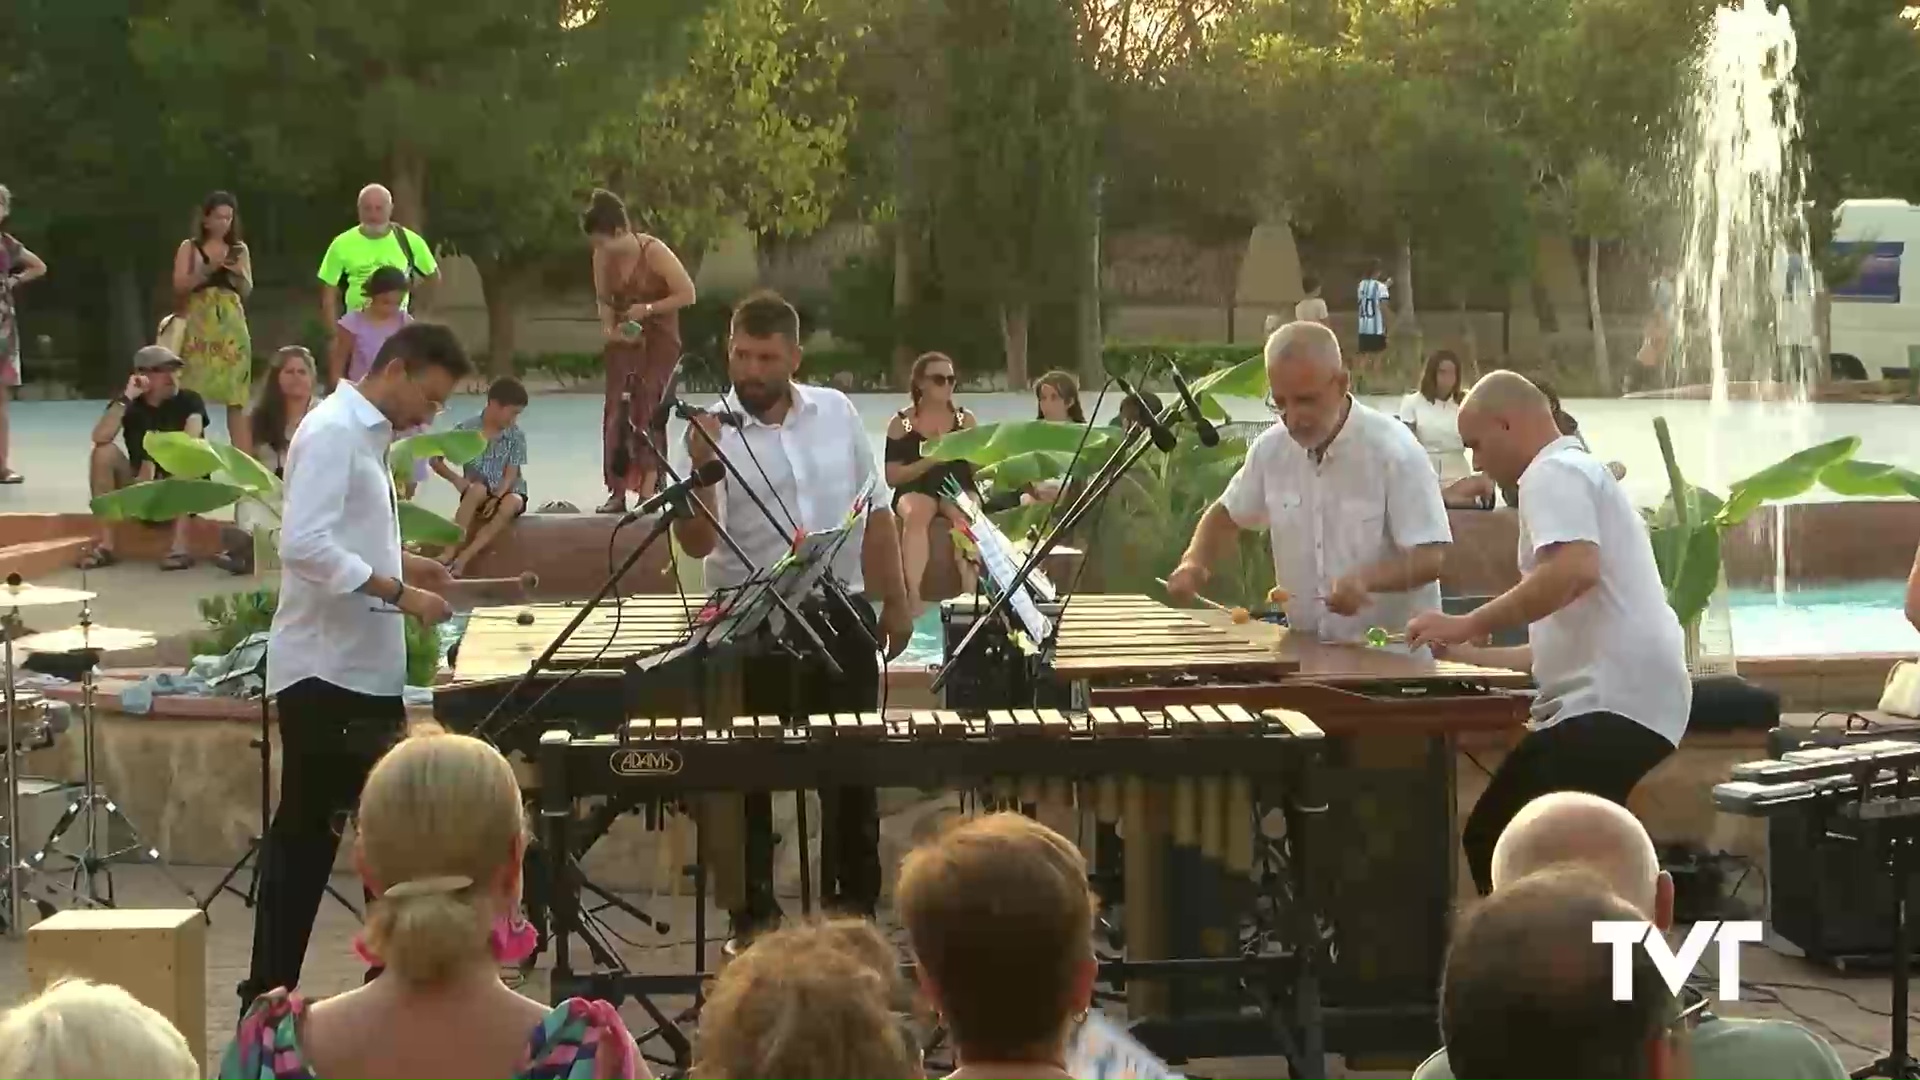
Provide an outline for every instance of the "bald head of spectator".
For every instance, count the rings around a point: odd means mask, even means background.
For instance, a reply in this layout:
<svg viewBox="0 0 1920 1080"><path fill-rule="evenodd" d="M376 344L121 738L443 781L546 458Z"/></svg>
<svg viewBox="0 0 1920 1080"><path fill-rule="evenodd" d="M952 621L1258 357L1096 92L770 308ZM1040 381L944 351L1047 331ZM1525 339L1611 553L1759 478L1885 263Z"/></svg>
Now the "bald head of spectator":
<svg viewBox="0 0 1920 1080"><path fill-rule="evenodd" d="M1662 931L1672 928L1674 888L1671 876L1661 869L1656 849L1644 826L1629 810L1613 802L1584 792L1556 792L1531 801L1513 818L1496 842L1492 862L1492 882L1494 891L1548 868L1574 866L1595 874Z"/></svg>
<svg viewBox="0 0 1920 1080"><path fill-rule="evenodd" d="M1560 437L1550 399L1528 379L1514 372L1502 370L1489 373L1472 388L1461 408L1457 423L1463 446L1473 454L1473 468L1503 485L1514 485L1542 449Z"/></svg>
<svg viewBox="0 0 1920 1080"><path fill-rule="evenodd" d="M1605 921L1639 921L1644 917L1597 875L1580 868L1547 869L1497 889L1461 920L1452 937L1441 987L1441 1025L1454 1076L1483 1080L1550 1076L1577 1078L1665 1078L1689 1075L1682 1046L1672 1035L1680 1015L1676 999L1643 949L1633 949L1629 1000L1614 1001L1612 946L1593 941L1593 925Z"/></svg>
<svg viewBox="0 0 1920 1080"><path fill-rule="evenodd" d="M1266 370L1274 402L1292 439L1310 450L1322 449L1337 434L1347 415L1350 381L1336 336L1329 328L1317 322L1292 322L1280 327L1268 339L1265 350Z"/></svg>

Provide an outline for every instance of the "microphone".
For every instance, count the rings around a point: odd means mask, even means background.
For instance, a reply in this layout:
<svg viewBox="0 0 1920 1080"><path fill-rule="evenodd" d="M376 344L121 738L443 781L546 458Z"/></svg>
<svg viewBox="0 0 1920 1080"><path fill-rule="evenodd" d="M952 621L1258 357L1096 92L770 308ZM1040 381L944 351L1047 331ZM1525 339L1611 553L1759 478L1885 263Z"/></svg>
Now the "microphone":
<svg viewBox="0 0 1920 1080"><path fill-rule="evenodd" d="M1204 414L1190 386L1169 359L1168 365L1175 387L1183 403L1188 418L1195 427L1201 444L1205 447L1214 447L1218 445L1220 437L1217 428Z"/></svg>
<svg viewBox="0 0 1920 1080"><path fill-rule="evenodd" d="M742 427L743 419L739 413L720 407L709 409L702 409L676 397L664 398L655 415L655 426L664 425L669 415L690 421L700 416L710 417L718 421L721 425L736 429Z"/></svg>
<svg viewBox="0 0 1920 1080"><path fill-rule="evenodd" d="M628 523L679 503L690 496L693 491L722 481L726 475L726 469L723 463L717 460L707 462L687 476L661 490L654 496L644 501L634 510L623 516L623 523Z"/></svg>
<svg viewBox="0 0 1920 1080"><path fill-rule="evenodd" d="M1155 413L1146 400L1123 378L1115 375L1115 381L1125 396L1142 418L1142 422L1150 431L1153 444L1163 453L1170 453L1178 443L1173 433Z"/></svg>

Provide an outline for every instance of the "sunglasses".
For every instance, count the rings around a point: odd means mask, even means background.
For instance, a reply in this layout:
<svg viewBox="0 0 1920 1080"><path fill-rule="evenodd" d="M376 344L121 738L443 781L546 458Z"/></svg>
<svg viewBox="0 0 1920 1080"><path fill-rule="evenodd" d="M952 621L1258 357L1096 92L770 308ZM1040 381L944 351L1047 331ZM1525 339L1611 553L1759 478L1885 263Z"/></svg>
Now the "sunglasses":
<svg viewBox="0 0 1920 1080"><path fill-rule="evenodd" d="M937 385L953 385L957 383L957 375L952 373L931 373L924 376L927 380Z"/></svg>

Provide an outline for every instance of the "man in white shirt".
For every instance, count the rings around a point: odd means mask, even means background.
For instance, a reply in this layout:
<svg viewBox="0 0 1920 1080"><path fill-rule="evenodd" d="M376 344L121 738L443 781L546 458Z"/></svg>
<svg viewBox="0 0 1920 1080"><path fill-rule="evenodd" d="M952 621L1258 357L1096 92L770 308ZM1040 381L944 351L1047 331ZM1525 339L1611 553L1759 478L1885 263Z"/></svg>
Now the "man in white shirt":
<svg viewBox="0 0 1920 1080"><path fill-rule="evenodd" d="M1283 420L1259 436L1219 500L1203 515L1185 555L1168 579L1169 596L1187 602L1204 589L1212 567L1234 548L1241 530L1269 531L1277 584L1291 594L1285 608L1290 630L1331 642L1361 642L1373 626L1398 626L1413 613L1440 605L1438 581L1451 535L1447 515L1424 450L1402 422L1352 399L1336 335L1322 324L1294 322L1275 332L1266 345L1267 375Z"/></svg>
<svg viewBox="0 0 1920 1080"><path fill-rule="evenodd" d="M1535 799L1519 812L1498 839L1492 862L1492 887L1497 893L1544 870L1578 868L1594 875L1663 934L1673 929L1674 887L1671 876L1663 870L1650 835L1629 810L1605 799L1579 792L1561 792ZM1784 1020L1723 1019L1707 1014L1692 1028L1687 1041L1693 1076L1723 1078L1761 1077L1842 1080L1850 1075L1829 1043L1800 1025ZM1550 1070L1569 1067L1564 1045L1554 1045L1554 1033L1525 1025L1512 1025L1505 1039L1515 1057L1530 1057ZM1414 1071L1413 1080L1453 1080L1449 1051L1442 1047ZM1526 992L1524 987L1512 987L1514 997Z"/></svg>
<svg viewBox="0 0 1920 1080"><path fill-rule="evenodd" d="M905 649L913 629L891 496L860 417L845 393L793 381L801 362L799 318L794 308L777 294L762 292L744 299L733 312L727 366L732 386L723 407L740 419L736 428L708 415L696 421L707 437L689 428L687 441L675 448L673 466L682 476L715 459L715 442L767 510L765 514L731 477L697 494L753 563L744 566L705 517L695 515L675 521L674 533L684 551L703 559L708 590L737 586L754 570L768 568L791 550L796 534L848 526L852 531L831 565L831 574L853 598L852 610L819 593L801 607L842 671L837 677L811 656L759 658L743 693L747 713L799 719L814 713L856 713L876 710L884 664L873 643L890 659ZM832 860L823 855L821 886L825 906L870 916L879 898L878 811L873 789L822 791L824 839L831 841ZM780 917L772 892L773 843L769 795L747 797L747 907L732 912L735 941L743 941Z"/></svg>
<svg viewBox="0 0 1920 1080"><path fill-rule="evenodd" d="M1386 305L1390 297L1390 278L1384 277L1382 265L1376 260L1357 288L1357 316L1358 352L1363 356L1385 353L1387 349Z"/></svg>
<svg viewBox="0 0 1920 1080"><path fill-rule="evenodd" d="M1531 671L1539 688L1527 734L1502 763L1463 828L1463 844L1480 893L1490 891L1493 846L1511 818L1535 797L1561 790L1585 791L1623 804L1641 778L1675 749L1688 724L1692 691L1680 625L1666 598L1645 525L1613 474L1570 436L1561 435L1548 397L1522 376L1502 370L1480 380L1460 410L1460 434L1478 469L1499 484L1518 484L1520 583L1467 615L1424 612L1407 624L1409 643L1441 647L1452 658ZM1529 645L1510 649L1480 649L1467 645L1521 624L1529 629Z"/></svg>
<svg viewBox="0 0 1920 1080"><path fill-rule="evenodd" d="M372 372L357 385L344 383L303 420L287 452L280 544L281 582L268 653L267 692L276 695L282 746L281 797L260 855L261 873L250 975L239 987L243 1011L261 992L297 986L312 925L336 856L339 822L353 810L370 767L403 731L406 670L405 617L435 625L451 616L451 606L438 592L452 581L444 565L403 551L388 452L396 431L430 422L472 367L453 333L443 326L416 322L396 332L381 349Z"/></svg>

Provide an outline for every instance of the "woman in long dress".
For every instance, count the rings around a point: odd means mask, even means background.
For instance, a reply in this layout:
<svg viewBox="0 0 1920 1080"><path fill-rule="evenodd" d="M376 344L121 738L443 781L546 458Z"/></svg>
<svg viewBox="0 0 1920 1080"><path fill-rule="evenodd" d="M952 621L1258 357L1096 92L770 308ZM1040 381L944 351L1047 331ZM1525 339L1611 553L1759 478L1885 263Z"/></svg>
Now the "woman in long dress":
<svg viewBox="0 0 1920 1080"><path fill-rule="evenodd" d="M665 417L655 424L657 408L671 390L672 376L682 351L677 312L695 301L694 282L674 252L661 240L632 230L623 202L609 191L596 190L582 220L593 249L593 274L598 313L604 333L605 399L603 414L603 473L609 496L600 513L623 513L628 491L643 499L654 493L660 464L656 451L665 449Z"/></svg>
<svg viewBox="0 0 1920 1080"><path fill-rule="evenodd" d="M214 191L201 203L194 236L180 243L172 270L177 314L184 327L177 352L185 362L181 384L198 392L209 405L225 405L228 439L244 446L244 413L251 396L252 352L243 302L253 289L250 254L243 241L235 197L225 191Z"/></svg>
<svg viewBox="0 0 1920 1080"><path fill-rule="evenodd" d="M10 444L9 409L11 395L20 384L22 369L20 339L13 292L21 285L45 276L48 267L37 256L4 230L10 213L11 192L0 184L0 484L12 485L22 483L24 478L8 466L8 452Z"/></svg>

